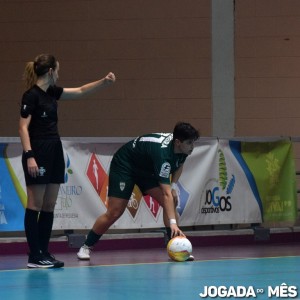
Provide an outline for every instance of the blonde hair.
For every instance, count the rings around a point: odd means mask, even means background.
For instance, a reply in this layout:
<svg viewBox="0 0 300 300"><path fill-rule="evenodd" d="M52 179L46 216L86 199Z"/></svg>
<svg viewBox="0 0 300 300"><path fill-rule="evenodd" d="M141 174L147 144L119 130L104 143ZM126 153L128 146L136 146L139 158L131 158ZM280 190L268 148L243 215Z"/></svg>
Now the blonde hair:
<svg viewBox="0 0 300 300"><path fill-rule="evenodd" d="M28 62L27 64L26 62L25 69L23 75L23 80L25 81L25 85L26 89L29 89L36 83L37 79L37 75L35 74L34 67L34 62Z"/></svg>

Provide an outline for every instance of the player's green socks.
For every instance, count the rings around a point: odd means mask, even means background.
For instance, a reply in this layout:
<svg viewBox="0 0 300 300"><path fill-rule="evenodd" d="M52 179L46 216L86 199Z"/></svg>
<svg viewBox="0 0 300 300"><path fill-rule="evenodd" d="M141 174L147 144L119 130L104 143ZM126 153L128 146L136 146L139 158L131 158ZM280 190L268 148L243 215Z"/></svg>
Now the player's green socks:
<svg viewBox="0 0 300 300"><path fill-rule="evenodd" d="M86 240L84 244L89 247L91 247L95 245L99 240L101 238L102 234L100 235L97 234L92 230L91 229L87 236Z"/></svg>

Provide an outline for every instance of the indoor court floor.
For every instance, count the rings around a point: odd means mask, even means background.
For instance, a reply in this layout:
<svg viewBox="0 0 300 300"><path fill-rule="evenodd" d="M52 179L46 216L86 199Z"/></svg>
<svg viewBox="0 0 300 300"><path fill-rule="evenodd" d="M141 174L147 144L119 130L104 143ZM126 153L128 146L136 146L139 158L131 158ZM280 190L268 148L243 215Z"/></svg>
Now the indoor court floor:
<svg viewBox="0 0 300 300"><path fill-rule="evenodd" d="M115 300L123 299L144 300L156 300L223 299L231 293L231 299L300 299L300 246L297 242L292 244L267 244L197 247L192 250L196 260L192 262L173 262L168 259L165 249L156 248L152 249L100 251L93 251L91 261L78 261L76 257L76 251L57 254L57 259L65 261L65 267L60 269L26 269L27 256L23 255L0 255L0 299L17 300L33 300L37 299L52 300L84 299ZM208 296L204 295L208 289Z"/></svg>

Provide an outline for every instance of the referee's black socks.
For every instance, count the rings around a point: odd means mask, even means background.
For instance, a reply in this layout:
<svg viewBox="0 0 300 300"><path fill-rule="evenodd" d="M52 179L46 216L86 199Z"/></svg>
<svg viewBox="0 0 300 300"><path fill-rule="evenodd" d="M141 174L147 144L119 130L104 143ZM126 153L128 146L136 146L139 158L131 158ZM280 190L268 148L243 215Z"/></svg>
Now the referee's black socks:
<svg viewBox="0 0 300 300"><path fill-rule="evenodd" d="M40 249L38 235L38 220L39 212L28 208L26 208L25 212L24 225L27 241L30 250L30 254L34 255L38 255L40 253Z"/></svg>
<svg viewBox="0 0 300 300"><path fill-rule="evenodd" d="M38 223L39 237L40 249L43 253L47 253L48 251L48 247L51 236L53 223L54 216L54 212L49 212L41 211L39 215Z"/></svg>

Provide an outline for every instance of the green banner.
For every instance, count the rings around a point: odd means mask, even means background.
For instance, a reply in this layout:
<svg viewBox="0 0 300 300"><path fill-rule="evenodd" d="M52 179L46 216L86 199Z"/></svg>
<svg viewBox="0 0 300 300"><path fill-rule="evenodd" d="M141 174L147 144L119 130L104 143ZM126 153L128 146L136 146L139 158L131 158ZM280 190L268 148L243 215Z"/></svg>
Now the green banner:
<svg viewBox="0 0 300 300"><path fill-rule="evenodd" d="M290 221L294 222L297 218L297 202L296 179L296 173L293 152L292 143L289 141L277 141L273 142L242 142L241 149L242 155L250 170L254 177L263 205L263 222L283 222Z"/></svg>

